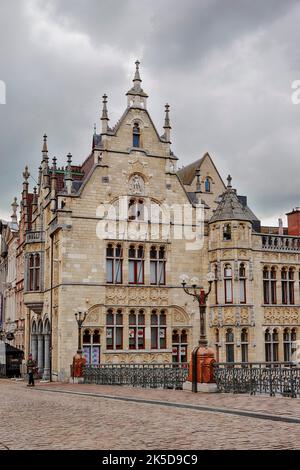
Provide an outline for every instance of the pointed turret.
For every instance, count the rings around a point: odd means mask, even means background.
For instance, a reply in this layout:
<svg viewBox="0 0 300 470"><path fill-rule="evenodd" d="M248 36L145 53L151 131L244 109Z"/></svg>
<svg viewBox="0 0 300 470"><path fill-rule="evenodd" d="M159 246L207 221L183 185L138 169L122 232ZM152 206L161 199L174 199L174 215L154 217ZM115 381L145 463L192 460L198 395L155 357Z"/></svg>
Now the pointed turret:
<svg viewBox="0 0 300 470"><path fill-rule="evenodd" d="M248 210L242 204L239 200L235 189L232 188L232 179L229 174L227 180L228 182L227 187L224 193L222 194L221 199L210 220L210 223L218 221L237 220L243 220L252 222L251 216Z"/></svg>
<svg viewBox="0 0 300 470"><path fill-rule="evenodd" d="M105 93L102 98L103 98L103 104L101 120L102 124L102 134L106 134L108 130L108 120L109 122L107 107L107 96Z"/></svg>
<svg viewBox="0 0 300 470"><path fill-rule="evenodd" d="M147 109L146 108L146 101L148 97L148 96L143 90L141 87L141 83L142 81L140 77L140 73L139 68L140 63L138 60L135 62L136 68L135 73L133 81L133 87L128 91L126 95L128 98L128 107L139 107Z"/></svg>
<svg viewBox="0 0 300 470"><path fill-rule="evenodd" d="M57 177L56 173L57 167L57 161L56 157L53 157L52 161L51 178L51 211L54 212L55 212L56 208L56 201L57 183Z"/></svg>

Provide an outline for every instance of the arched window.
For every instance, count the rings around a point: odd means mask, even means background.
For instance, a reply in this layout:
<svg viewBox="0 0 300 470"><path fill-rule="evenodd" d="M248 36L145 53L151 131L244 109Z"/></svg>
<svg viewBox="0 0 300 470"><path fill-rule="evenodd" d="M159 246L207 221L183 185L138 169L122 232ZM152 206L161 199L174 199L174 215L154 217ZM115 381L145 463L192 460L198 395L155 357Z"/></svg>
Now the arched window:
<svg viewBox="0 0 300 470"><path fill-rule="evenodd" d="M166 262L165 255L165 249L162 245L159 249L153 245L150 250L150 284L155 285L165 285L165 266Z"/></svg>
<svg viewBox="0 0 300 470"><path fill-rule="evenodd" d="M205 180L205 192L211 192L211 181L209 177L208 176Z"/></svg>
<svg viewBox="0 0 300 470"><path fill-rule="evenodd" d="M180 330L173 330L172 335L172 359L173 363L178 363L187 362L187 334L186 330L178 331Z"/></svg>
<svg viewBox="0 0 300 470"><path fill-rule="evenodd" d="M89 329L85 329L83 333L83 355L85 358L88 364L99 364L100 362L100 334L99 330L95 330L91 332Z"/></svg>
<svg viewBox="0 0 300 470"><path fill-rule="evenodd" d="M231 224L225 224L223 227L223 240L228 241L226 240L231 240Z"/></svg>
<svg viewBox="0 0 300 470"><path fill-rule="evenodd" d="M29 257L29 263L28 268L29 272L28 281L28 290L31 291L39 291L40 289L40 254L36 253L35 254L31 254Z"/></svg>
<svg viewBox="0 0 300 470"><path fill-rule="evenodd" d="M141 199L135 200L137 199L130 199L128 207L128 219L131 220L144 221L145 214L144 205L144 201Z"/></svg>
<svg viewBox="0 0 300 470"><path fill-rule="evenodd" d="M232 282L232 269L230 264L226 264L224 270L224 281L225 299L225 303L232 303L233 301Z"/></svg>
<svg viewBox="0 0 300 470"><path fill-rule="evenodd" d="M133 147L135 147L139 148L141 146L140 143L140 128L138 123L134 123L133 130Z"/></svg>
<svg viewBox="0 0 300 470"><path fill-rule="evenodd" d="M292 355L296 347L294 343L296 341L297 337L296 333L296 329L294 327L291 331L289 328L285 328L283 333L283 337L284 357L284 361L289 363L292 359Z"/></svg>
<svg viewBox="0 0 300 470"><path fill-rule="evenodd" d="M115 314L111 309L107 311L106 320L106 349L111 350L117 350L123 348L123 317L122 312L119 308Z"/></svg>
<svg viewBox="0 0 300 470"><path fill-rule="evenodd" d="M137 350L138 349L145 349L145 315L143 310L139 310L138 314L135 313L135 310L131 310L129 316L129 349Z"/></svg>
<svg viewBox="0 0 300 470"><path fill-rule="evenodd" d="M166 337L167 331L166 318L166 314L164 310L161 310L160 314L155 310L153 310L151 316L151 349L166 349Z"/></svg>
<svg viewBox="0 0 300 470"><path fill-rule="evenodd" d="M245 327L241 332L241 358L242 362L248 362L248 331Z"/></svg>
<svg viewBox="0 0 300 470"><path fill-rule="evenodd" d="M138 246L137 248L133 245L131 245L128 250L129 262L129 284L144 284L144 246Z"/></svg>
<svg viewBox="0 0 300 470"><path fill-rule="evenodd" d="M278 337L278 333L277 329L274 329L272 333L270 329L265 330L265 354L266 362L278 362L278 345L279 341Z"/></svg>
<svg viewBox="0 0 300 470"><path fill-rule="evenodd" d="M243 263L241 263L239 269L239 287L240 299L240 303L246 303L246 275L245 264Z"/></svg>
<svg viewBox="0 0 300 470"><path fill-rule="evenodd" d="M123 282L122 279L123 253L122 247L119 243L115 248L112 244L108 244L106 251L106 271L107 283L120 284Z"/></svg>
<svg viewBox="0 0 300 470"><path fill-rule="evenodd" d="M226 330L226 342L225 340L226 348L226 362L234 362L234 334L232 329L230 328Z"/></svg>

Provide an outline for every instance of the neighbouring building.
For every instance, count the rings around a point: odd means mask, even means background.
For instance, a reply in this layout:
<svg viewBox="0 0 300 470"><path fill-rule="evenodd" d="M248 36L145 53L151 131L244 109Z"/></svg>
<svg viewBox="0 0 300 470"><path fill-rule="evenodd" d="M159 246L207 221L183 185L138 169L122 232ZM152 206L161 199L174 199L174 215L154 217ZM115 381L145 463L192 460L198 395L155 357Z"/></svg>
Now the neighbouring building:
<svg viewBox="0 0 300 470"><path fill-rule="evenodd" d="M291 361L294 343L300 336L300 208L288 213L288 227L263 227L248 205L246 196L238 195L229 176L225 185L209 153L189 165L177 170L178 158L172 153L169 105L165 106L164 129L159 133L147 109L148 96L142 88L138 61L132 85L127 94L127 106L116 126L110 127L106 95L104 95L101 119L101 133L94 132L90 153L81 165L72 165L72 154L67 155L67 165L59 168L55 157L49 162L47 136L44 136L41 165L38 172L38 185L31 194L28 187L29 171L24 171L19 241L11 246L19 273L15 279L14 298L17 317L25 318L25 350L34 354L43 377L61 381L68 378L73 355L77 349L77 325L74 314L86 311L87 315L82 331L83 350L87 361L93 363L186 362L199 338L199 306L181 289L180 276L184 273L199 280L207 290L206 274L213 271L215 277L207 308L207 329L209 345L215 349L217 361ZM0 273L7 272L7 257L2 247ZM9 312L11 320L16 318Z"/></svg>

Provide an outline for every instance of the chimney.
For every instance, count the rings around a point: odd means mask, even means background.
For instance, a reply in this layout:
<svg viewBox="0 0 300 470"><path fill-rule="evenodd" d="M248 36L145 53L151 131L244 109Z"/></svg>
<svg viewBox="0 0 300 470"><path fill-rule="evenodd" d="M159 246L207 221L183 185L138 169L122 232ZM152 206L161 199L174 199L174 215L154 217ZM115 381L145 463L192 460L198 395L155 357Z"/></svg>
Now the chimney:
<svg viewBox="0 0 300 470"><path fill-rule="evenodd" d="M278 228L279 226L278 233L279 235L283 235L284 234L283 231L283 222L281 218L279 218L278 221Z"/></svg>
<svg viewBox="0 0 300 470"><path fill-rule="evenodd" d="M300 236L300 207L296 207L290 212L285 215L287 215L288 223L288 235L295 236Z"/></svg>

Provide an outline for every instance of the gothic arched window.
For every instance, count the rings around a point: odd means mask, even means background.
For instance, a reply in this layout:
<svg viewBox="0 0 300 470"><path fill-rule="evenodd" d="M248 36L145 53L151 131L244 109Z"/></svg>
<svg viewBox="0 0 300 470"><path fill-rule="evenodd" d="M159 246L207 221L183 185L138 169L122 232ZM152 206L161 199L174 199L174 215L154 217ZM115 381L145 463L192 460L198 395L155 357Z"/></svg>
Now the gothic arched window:
<svg viewBox="0 0 300 470"><path fill-rule="evenodd" d="M140 128L138 123L134 123L133 132L133 147L140 147Z"/></svg>
<svg viewBox="0 0 300 470"><path fill-rule="evenodd" d="M209 177L208 176L205 180L205 192L211 192L211 182Z"/></svg>

